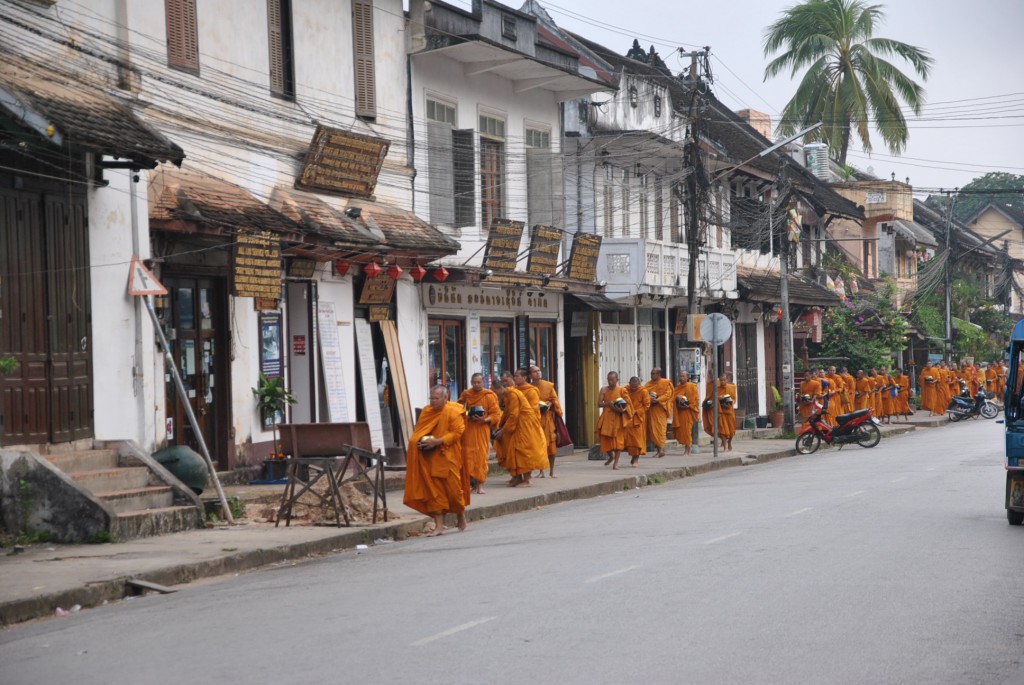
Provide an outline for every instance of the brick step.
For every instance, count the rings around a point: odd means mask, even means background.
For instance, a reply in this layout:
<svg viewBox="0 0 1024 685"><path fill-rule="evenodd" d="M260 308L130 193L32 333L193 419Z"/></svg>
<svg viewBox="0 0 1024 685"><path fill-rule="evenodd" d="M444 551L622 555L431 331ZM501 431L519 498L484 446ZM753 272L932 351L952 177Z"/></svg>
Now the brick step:
<svg viewBox="0 0 1024 685"><path fill-rule="evenodd" d="M114 449L94 449L92 450L82 450L46 455L46 459L55 466L68 475L82 471L91 471L105 469L113 469L118 467L118 452Z"/></svg>
<svg viewBox="0 0 1024 685"><path fill-rule="evenodd" d="M170 506L150 509L121 511L111 522L110 531L112 536L120 541L144 537L174 533L200 528L203 524L202 510L194 506Z"/></svg>
<svg viewBox="0 0 1024 685"><path fill-rule="evenodd" d="M171 486L155 486L107 492L95 492L96 497L102 500L117 513L134 511L166 508L171 506L173 499L173 492Z"/></svg>
<svg viewBox="0 0 1024 685"><path fill-rule="evenodd" d="M83 471L76 471L69 475L80 485L93 493L106 493L125 490L134 490L148 486L150 481L150 470L145 467L125 467L121 468L102 469Z"/></svg>

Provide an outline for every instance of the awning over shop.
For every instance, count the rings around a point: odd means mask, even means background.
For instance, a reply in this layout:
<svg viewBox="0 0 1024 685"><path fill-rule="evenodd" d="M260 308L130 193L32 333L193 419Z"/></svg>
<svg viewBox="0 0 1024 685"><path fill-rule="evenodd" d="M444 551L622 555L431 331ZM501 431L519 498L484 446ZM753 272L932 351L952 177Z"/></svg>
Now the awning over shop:
<svg viewBox="0 0 1024 685"><path fill-rule="evenodd" d="M626 308L625 305L618 303L599 293L587 293L574 292L566 294L567 305L575 300L582 308L596 311L621 311Z"/></svg>
<svg viewBox="0 0 1024 685"><path fill-rule="evenodd" d="M128 160L144 168L154 168L159 162L168 161L180 166L184 153L181 149L139 118L127 103L103 91L101 87L33 64L22 58L0 54L0 116L6 116L17 126L29 130L55 145L81 149Z"/></svg>
<svg viewBox="0 0 1024 685"><path fill-rule="evenodd" d="M765 275L745 274L739 274L738 281L741 298L750 301L778 304L781 299L781 280L779 276L770 274ZM790 274L788 282L790 303L798 305L834 306L839 304L841 300L837 295L821 285Z"/></svg>
<svg viewBox="0 0 1024 685"><path fill-rule="evenodd" d="M892 225L897 233L902 237L911 242L924 247L937 247L938 243L933 234L925 227L912 221L900 220L895 220L887 223Z"/></svg>

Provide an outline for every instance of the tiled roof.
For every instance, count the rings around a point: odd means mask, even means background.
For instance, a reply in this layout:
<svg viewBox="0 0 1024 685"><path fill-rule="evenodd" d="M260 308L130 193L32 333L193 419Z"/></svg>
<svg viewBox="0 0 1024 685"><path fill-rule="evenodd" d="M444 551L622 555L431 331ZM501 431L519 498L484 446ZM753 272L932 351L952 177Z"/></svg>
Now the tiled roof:
<svg viewBox="0 0 1024 685"><path fill-rule="evenodd" d="M741 297L751 301L771 303L779 303L781 298L781 279L779 275L764 274L742 273L737 276ZM840 304L840 298L834 293L818 284L790 273L788 281L789 287L789 299L792 304L803 305L834 306Z"/></svg>
<svg viewBox="0 0 1024 685"><path fill-rule="evenodd" d="M7 98L0 98L0 108L21 124L56 142L137 162L150 169L162 160L180 164L184 156L182 149L143 122L126 103L104 92L100 87L81 80L74 81L63 75L32 64L26 60L7 54L0 54L0 92L6 93ZM52 136L45 129L49 126L54 127Z"/></svg>
<svg viewBox="0 0 1024 685"><path fill-rule="evenodd" d="M349 199L347 206L360 208L362 213L361 219L372 230L379 230L384 236L383 244L394 249L407 250L414 250L418 249L428 251L433 255L438 253L451 254L458 252L460 246L458 242L446 236L411 212L379 203L356 199Z"/></svg>
<svg viewBox="0 0 1024 685"><path fill-rule="evenodd" d="M308 232L332 241L344 243L353 246L374 246L382 243L382 236L374 234L314 194L277 187L271 192L270 203L272 208L303 226Z"/></svg>
<svg viewBox="0 0 1024 685"><path fill-rule="evenodd" d="M947 223L945 212L924 201L914 199L914 221L918 224L923 226L934 236L940 246L945 246L945 235ZM984 245L985 239L980 236L960 221L953 219L951 223L952 233L956 238L957 243L964 246L968 249L974 249L974 253L980 257L993 257L1001 254L1000 250L990 244Z"/></svg>

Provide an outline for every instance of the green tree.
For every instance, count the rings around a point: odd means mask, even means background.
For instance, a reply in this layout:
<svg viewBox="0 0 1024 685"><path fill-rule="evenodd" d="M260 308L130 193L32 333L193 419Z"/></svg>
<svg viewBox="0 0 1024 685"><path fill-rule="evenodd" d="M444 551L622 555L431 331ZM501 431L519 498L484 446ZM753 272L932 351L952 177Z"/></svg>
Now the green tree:
<svg viewBox="0 0 1024 685"><path fill-rule="evenodd" d="M824 356L848 359L846 365L854 374L858 370L893 365L893 355L903 351L907 344L905 336L909 328L906 319L893 305L895 291L894 284L880 281L876 292L863 297L847 299L844 303L828 310L824 317L822 348Z"/></svg>
<svg viewBox="0 0 1024 685"><path fill-rule="evenodd" d="M869 125L872 120L892 154L899 154L905 148L909 133L901 107L901 99L915 114L919 114L924 100L924 89L888 60L894 56L907 61L922 80L926 80L933 60L925 50L895 40L874 37L874 30L884 16L880 5L868 5L860 0L808 0L783 11L781 17L765 31L764 52L766 57L783 50L765 69L765 80L787 71L795 78L800 70L807 69L794 95L784 108L778 130L780 136L792 135L800 129L821 121L825 125L814 135L829 144L832 156L845 166L851 133L855 129L865 151L871 151Z"/></svg>
<svg viewBox="0 0 1024 685"><path fill-rule="evenodd" d="M1024 175L1016 175L1004 172L989 172L965 185L957 196L953 214L959 221L965 221L971 218L980 210L990 203L1003 204L1012 204L1019 208L1024 208L1021 194L1024 189ZM928 201L945 210L947 199L945 195L928 196Z"/></svg>

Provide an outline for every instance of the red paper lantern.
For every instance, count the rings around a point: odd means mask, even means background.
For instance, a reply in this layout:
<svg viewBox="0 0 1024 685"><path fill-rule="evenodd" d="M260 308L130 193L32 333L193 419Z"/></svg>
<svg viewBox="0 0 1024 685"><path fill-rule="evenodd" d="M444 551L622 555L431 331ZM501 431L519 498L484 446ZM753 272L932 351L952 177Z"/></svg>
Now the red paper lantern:
<svg viewBox="0 0 1024 685"><path fill-rule="evenodd" d="M434 272L434 276L436 280L440 282L444 282L449 276L449 271L444 267L442 266L437 268Z"/></svg>
<svg viewBox="0 0 1024 685"><path fill-rule="evenodd" d="M334 264L336 276L345 276L348 272L350 268L350 262L344 259L339 259Z"/></svg>
<svg viewBox="0 0 1024 685"><path fill-rule="evenodd" d="M397 281L402 275L404 271L398 264L394 264L388 268L387 273L392 279Z"/></svg>
<svg viewBox="0 0 1024 685"><path fill-rule="evenodd" d="M419 282L427 275L427 270L420 265L416 264L410 271L410 274L414 280L414 281Z"/></svg>
<svg viewBox="0 0 1024 685"><path fill-rule="evenodd" d="M376 262L372 262L363 267L364 272L367 276L371 278L375 278L381 274L383 270Z"/></svg>

